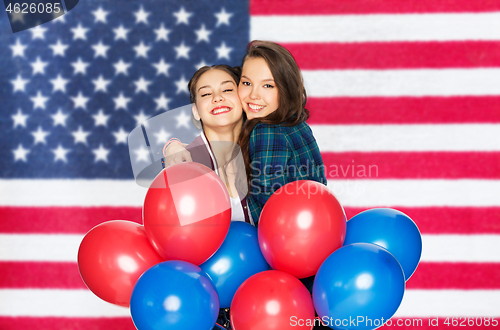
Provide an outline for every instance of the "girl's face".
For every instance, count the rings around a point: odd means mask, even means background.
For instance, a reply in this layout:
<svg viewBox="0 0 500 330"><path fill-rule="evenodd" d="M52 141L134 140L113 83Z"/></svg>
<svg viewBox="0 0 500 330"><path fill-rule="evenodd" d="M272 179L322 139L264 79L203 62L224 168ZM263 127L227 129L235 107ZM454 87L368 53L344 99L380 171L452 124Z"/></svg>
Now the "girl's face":
<svg viewBox="0 0 500 330"><path fill-rule="evenodd" d="M200 118L204 125L211 127L222 127L234 124L242 119L242 108L240 100L238 96L236 83L230 75L224 71L216 69L212 69L201 75L196 85L196 101L193 107L193 115L198 121Z"/></svg>
<svg viewBox="0 0 500 330"><path fill-rule="evenodd" d="M248 58L244 63L242 69L242 74L238 90L238 94L241 100L242 105L248 119L264 117L278 109L279 103L278 90L273 78L273 76L266 62L263 58Z"/></svg>

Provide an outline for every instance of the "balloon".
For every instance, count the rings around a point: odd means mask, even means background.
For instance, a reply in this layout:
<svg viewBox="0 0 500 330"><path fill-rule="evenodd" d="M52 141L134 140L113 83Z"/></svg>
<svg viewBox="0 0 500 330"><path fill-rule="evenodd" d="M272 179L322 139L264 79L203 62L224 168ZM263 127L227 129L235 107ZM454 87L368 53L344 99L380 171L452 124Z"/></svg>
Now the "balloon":
<svg viewBox="0 0 500 330"><path fill-rule="evenodd" d="M395 257L386 250L376 245L368 243L355 243L341 248L330 255L321 266L317 273L313 287L313 297L314 305L319 316L331 329L374 329L379 327L394 315L401 303L405 289L404 275L401 267Z"/></svg>
<svg viewBox="0 0 500 330"><path fill-rule="evenodd" d="M422 248L422 241L420 231L414 222L405 214L399 211L388 208L375 208L359 213L347 222L347 231L344 245L355 243L371 243L376 244L388 250L398 260L402 267L405 275L405 279L408 280L417 268L421 256Z"/></svg>
<svg viewBox="0 0 500 330"><path fill-rule="evenodd" d="M228 231L231 220L231 208L229 196L224 184L214 171L199 163L188 162L174 165L165 169L155 178L148 191L145 198L143 212L143 219L145 230L152 244L161 256L167 260L182 260L199 265L208 259L221 245Z"/></svg>
<svg viewBox="0 0 500 330"><path fill-rule="evenodd" d="M130 309L133 322L138 330L190 329L211 330L216 322L219 310L219 302L214 286L199 267L183 261L165 261L147 270L138 280L133 291L130 304Z"/></svg>
<svg viewBox="0 0 500 330"><path fill-rule="evenodd" d="M273 269L287 272L299 278L309 277L315 274L323 261L334 251L342 246L345 237L346 227L346 218L343 208L326 186L314 181L301 180L286 184L275 192L268 200L261 213L258 230L260 247L267 261Z"/></svg>
<svg viewBox="0 0 500 330"><path fill-rule="evenodd" d="M91 229L84 237L79 247L78 256L78 265L81 277L89 289L100 298L108 302L125 307L129 306L130 299L135 283L142 273L154 265L164 261L156 252L151 245L142 226L131 221L115 220L102 223Z"/></svg>
<svg viewBox="0 0 500 330"><path fill-rule="evenodd" d="M226 308L230 307L234 295L239 286L249 277L257 273L271 269L263 256L258 243L257 229L248 223L236 221L231 223L228 233L222 245L212 257L199 267L210 277L216 288L219 298L220 308Z"/></svg>
<svg viewBox="0 0 500 330"><path fill-rule="evenodd" d="M231 324L235 330L252 330L257 329L261 330L274 329L284 330L289 329L312 329L314 325L315 312L311 297L308 291L302 283L295 277L289 274L280 271L272 270L268 270L254 275L249 278L240 286L236 292L231 305L230 314Z"/></svg>

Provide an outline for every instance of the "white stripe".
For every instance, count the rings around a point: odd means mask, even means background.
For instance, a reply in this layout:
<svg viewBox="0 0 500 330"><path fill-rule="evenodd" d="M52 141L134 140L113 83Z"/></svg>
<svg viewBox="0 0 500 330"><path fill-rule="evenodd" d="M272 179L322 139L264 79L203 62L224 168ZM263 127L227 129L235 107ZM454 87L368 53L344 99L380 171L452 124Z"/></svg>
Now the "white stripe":
<svg viewBox="0 0 500 330"><path fill-rule="evenodd" d="M77 262L77 255L79 246L83 238L83 235L38 235L0 234L0 261L26 261L49 262ZM422 261L443 262L500 262L500 235L422 235L423 243ZM418 219L415 220L418 225Z"/></svg>
<svg viewBox="0 0 500 330"><path fill-rule="evenodd" d="M250 25L250 39L269 40L280 42L356 42L379 41L436 41L459 40L500 40L500 13L473 13L469 14L402 14L388 15L384 14L370 15L313 15L287 16L283 15L277 16L251 16Z"/></svg>
<svg viewBox="0 0 500 330"><path fill-rule="evenodd" d="M345 96L358 97L381 96L461 96L470 95L474 96L489 95L500 95L500 69L486 68L488 69L435 69L381 70L302 70L304 82L308 95L312 97L332 97Z"/></svg>
<svg viewBox="0 0 500 330"><path fill-rule="evenodd" d="M357 151L366 152L391 151L500 151L500 124L448 124L444 125L436 124L434 125L310 125L321 152L336 152Z"/></svg>

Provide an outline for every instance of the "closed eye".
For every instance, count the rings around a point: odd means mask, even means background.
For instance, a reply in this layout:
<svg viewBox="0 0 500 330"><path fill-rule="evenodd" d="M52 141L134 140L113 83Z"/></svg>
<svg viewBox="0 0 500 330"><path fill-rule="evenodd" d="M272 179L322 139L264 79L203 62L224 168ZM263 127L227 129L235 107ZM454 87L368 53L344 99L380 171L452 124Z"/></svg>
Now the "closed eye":
<svg viewBox="0 0 500 330"><path fill-rule="evenodd" d="M232 89L226 89L222 92L231 92L234 90Z"/></svg>
<svg viewBox="0 0 500 330"><path fill-rule="evenodd" d="M205 94L201 94L201 97L205 97L206 96L211 95L211 93L203 93Z"/></svg>

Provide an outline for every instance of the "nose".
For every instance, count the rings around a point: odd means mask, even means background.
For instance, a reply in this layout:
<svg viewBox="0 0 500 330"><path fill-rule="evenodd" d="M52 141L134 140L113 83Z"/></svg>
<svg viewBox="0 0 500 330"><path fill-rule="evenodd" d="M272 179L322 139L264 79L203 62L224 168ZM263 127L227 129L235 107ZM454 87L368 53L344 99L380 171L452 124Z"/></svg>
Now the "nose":
<svg viewBox="0 0 500 330"><path fill-rule="evenodd" d="M251 99L255 100L260 98L260 96L256 87L252 86L252 88L249 95L250 99Z"/></svg>
<svg viewBox="0 0 500 330"><path fill-rule="evenodd" d="M222 94L220 93L214 93L212 101L215 103L221 102L225 100Z"/></svg>

